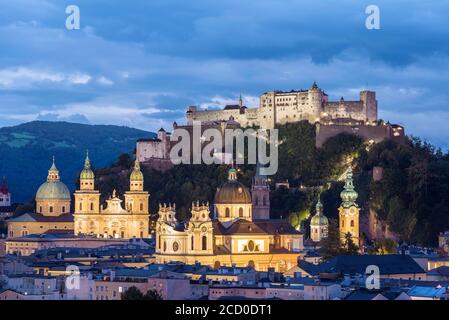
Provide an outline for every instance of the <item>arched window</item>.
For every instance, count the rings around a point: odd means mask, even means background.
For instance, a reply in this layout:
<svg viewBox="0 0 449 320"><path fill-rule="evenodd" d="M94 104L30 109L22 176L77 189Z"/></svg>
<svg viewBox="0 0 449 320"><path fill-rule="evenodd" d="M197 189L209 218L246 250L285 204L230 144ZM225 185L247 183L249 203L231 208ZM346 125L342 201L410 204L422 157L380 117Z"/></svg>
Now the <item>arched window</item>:
<svg viewBox="0 0 449 320"><path fill-rule="evenodd" d="M228 217L226 218L230 217L230 209L227 207L225 210L225 217Z"/></svg>
<svg viewBox="0 0 449 320"><path fill-rule="evenodd" d="M163 251L165 252L167 249L167 244L165 240L163 246Z"/></svg>
<svg viewBox="0 0 449 320"><path fill-rule="evenodd" d="M239 217L243 217L243 209L241 206L239 209Z"/></svg>
<svg viewBox="0 0 449 320"><path fill-rule="evenodd" d="M42 206L39 207L39 212L42 213Z"/></svg>
<svg viewBox="0 0 449 320"><path fill-rule="evenodd" d="M351 222L350 226L353 227L354 227L354 220L351 220Z"/></svg>
<svg viewBox="0 0 449 320"><path fill-rule="evenodd" d="M159 234L158 239L158 249L161 249L161 237Z"/></svg>
<svg viewBox="0 0 449 320"><path fill-rule="evenodd" d="M82 210L82 203L80 201L79 206L79 210Z"/></svg>
<svg viewBox="0 0 449 320"><path fill-rule="evenodd" d="M94 205L92 202L90 205L90 210L93 211L94 209Z"/></svg>
<svg viewBox="0 0 449 320"><path fill-rule="evenodd" d="M140 211L141 211L145 210L143 208L143 203L140 203Z"/></svg>
<svg viewBox="0 0 449 320"><path fill-rule="evenodd" d="M207 236L202 236L202 250L207 250Z"/></svg>
<svg viewBox="0 0 449 320"><path fill-rule="evenodd" d="M62 213L65 213L65 206L62 206Z"/></svg>
<svg viewBox="0 0 449 320"><path fill-rule="evenodd" d="M52 213L53 211L53 206L50 206L49 208L49 212Z"/></svg>
<svg viewBox="0 0 449 320"><path fill-rule="evenodd" d="M192 234L191 239L191 250L194 250L194 237Z"/></svg>

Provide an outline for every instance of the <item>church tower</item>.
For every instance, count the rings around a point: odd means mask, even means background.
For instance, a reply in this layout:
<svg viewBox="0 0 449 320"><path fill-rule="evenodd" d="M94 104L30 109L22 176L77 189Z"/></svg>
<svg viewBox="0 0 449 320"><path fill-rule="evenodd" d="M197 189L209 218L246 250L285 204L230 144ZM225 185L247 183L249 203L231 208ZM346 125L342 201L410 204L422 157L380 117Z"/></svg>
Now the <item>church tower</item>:
<svg viewBox="0 0 449 320"><path fill-rule="evenodd" d="M188 247L186 251L189 254L213 254L213 246L214 242L213 237L213 226L211 218L210 219L209 203L205 203L207 204L196 202L198 203L192 203L192 211L191 209L192 216L188 223L187 230L188 236L187 243Z"/></svg>
<svg viewBox="0 0 449 320"><path fill-rule="evenodd" d="M266 220L270 219L270 188L266 176L260 174L260 166L258 162L256 169L256 174L253 180L251 191L252 200L253 206L253 220Z"/></svg>
<svg viewBox="0 0 449 320"><path fill-rule="evenodd" d="M3 176L3 181L1 186L0 189L0 207L7 207L11 206L11 195L8 189L8 188L5 176L4 178Z"/></svg>
<svg viewBox="0 0 449 320"><path fill-rule="evenodd" d="M125 207L127 211L138 214L149 214L149 207L148 202L149 196L148 192L143 190L144 184L144 177L140 167L139 161L136 158L134 165L134 167L130 175L130 191L125 192Z"/></svg>
<svg viewBox="0 0 449 320"><path fill-rule="evenodd" d="M311 239L315 242L320 242L324 237L325 239L328 235L328 227L329 223L327 218L323 213L323 206L319 198L318 201L316 205L316 212L314 216L312 218L310 224Z"/></svg>
<svg viewBox="0 0 449 320"><path fill-rule="evenodd" d="M346 177L345 185L343 190L340 195L342 202L339 208L339 222L340 240L344 243L345 236L349 231L355 244L359 246L359 215L360 209L356 202L358 194L354 189L352 168L349 166Z"/></svg>
<svg viewBox="0 0 449 320"><path fill-rule="evenodd" d="M75 218L75 235L96 233L97 229L94 223L89 224L83 219L77 219L82 216L99 214L100 210L100 194L98 190L95 190L95 183L94 185L95 176L91 167L91 163L87 151L84 163L84 167L80 174L80 188L74 192L75 204L74 212Z"/></svg>

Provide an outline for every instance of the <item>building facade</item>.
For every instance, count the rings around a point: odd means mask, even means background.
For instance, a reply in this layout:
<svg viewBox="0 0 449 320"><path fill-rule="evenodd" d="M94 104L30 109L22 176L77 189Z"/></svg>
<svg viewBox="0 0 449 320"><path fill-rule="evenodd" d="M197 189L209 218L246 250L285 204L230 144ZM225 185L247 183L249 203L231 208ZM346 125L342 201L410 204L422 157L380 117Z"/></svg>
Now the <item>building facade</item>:
<svg viewBox="0 0 449 320"><path fill-rule="evenodd" d="M303 235L297 231L286 221L263 219L255 220L253 214L253 204L249 190L238 181L236 169L229 169L228 180L217 191L214 202L214 213L212 219L209 204L192 203L191 218L185 222L178 222L175 216L176 212L176 205L160 205L159 216L156 227L156 262L161 263L178 261L190 264L199 263L217 268L221 266L228 266L253 267L257 270L267 270L271 267L277 270L287 270L298 263L299 252L303 247Z"/></svg>
<svg viewBox="0 0 449 320"><path fill-rule="evenodd" d="M194 106L189 106L186 115L189 124L196 120L204 122L222 120L228 120L231 116L244 127L253 126L259 126L266 129L274 128L275 124L281 124L306 120L312 123L340 118L349 118L357 120L373 122L377 120L377 102L375 92L369 91L361 91L359 100L355 101L346 101L342 98L338 101L329 101L326 93L314 82L310 89L306 90L293 91L272 91L261 94L258 108L248 108L244 106L240 98L239 105L228 105L222 110L212 110L200 111Z"/></svg>
<svg viewBox="0 0 449 320"><path fill-rule="evenodd" d="M133 170L130 176L130 190L125 193L124 198L125 208L123 208L122 201L117 195L115 190L110 198L106 202L106 206L100 206L100 194L98 190L95 190L94 176L88 155L86 157L84 167L80 175L80 188L75 192L74 231L75 235L91 235L103 238L148 238L149 234L149 193L143 190L144 177L140 169L139 161L136 158Z"/></svg>

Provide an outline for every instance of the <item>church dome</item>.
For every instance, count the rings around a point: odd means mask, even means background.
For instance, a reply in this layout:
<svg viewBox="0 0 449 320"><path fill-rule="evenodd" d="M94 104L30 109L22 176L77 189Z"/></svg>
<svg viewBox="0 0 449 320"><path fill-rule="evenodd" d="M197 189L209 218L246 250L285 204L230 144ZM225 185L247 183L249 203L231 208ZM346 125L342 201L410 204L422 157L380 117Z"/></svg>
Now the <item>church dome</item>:
<svg viewBox="0 0 449 320"><path fill-rule="evenodd" d="M131 181L143 181L144 179L144 177L142 172L140 169L140 165L138 160L136 158L133 170L131 173L130 178Z"/></svg>
<svg viewBox="0 0 449 320"><path fill-rule="evenodd" d="M310 222L310 225L315 226L319 226L328 225L329 223L329 222L326 216L324 216L322 212L323 206L319 198L318 201L316 205L316 213L312 218Z"/></svg>
<svg viewBox="0 0 449 320"><path fill-rule="evenodd" d="M69 190L65 184L60 181L58 168L56 168L54 158L53 163L51 167L48 172L47 181L40 186L36 194L36 200L70 200L71 198Z"/></svg>
<svg viewBox="0 0 449 320"><path fill-rule="evenodd" d="M327 217L323 215L319 215L317 214L312 217L310 224L315 226L320 225L328 225L329 223Z"/></svg>
<svg viewBox="0 0 449 320"><path fill-rule="evenodd" d="M249 190L241 183L237 179L237 174L235 168L230 168L228 175L228 181L223 184L217 191L215 197L214 204L252 204L251 197Z"/></svg>
<svg viewBox="0 0 449 320"><path fill-rule="evenodd" d="M80 179L94 179L94 173L91 168L91 165L89 157L87 152L84 166L84 167L80 174Z"/></svg>

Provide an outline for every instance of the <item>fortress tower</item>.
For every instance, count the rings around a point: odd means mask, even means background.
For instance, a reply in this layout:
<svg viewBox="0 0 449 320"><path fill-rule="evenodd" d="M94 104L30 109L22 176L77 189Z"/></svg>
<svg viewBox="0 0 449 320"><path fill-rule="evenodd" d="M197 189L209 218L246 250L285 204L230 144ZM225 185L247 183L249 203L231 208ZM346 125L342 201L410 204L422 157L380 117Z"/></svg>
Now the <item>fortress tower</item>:
<svg viewBox="0 0 449 320"><path fill-rule="evenodd" d="M253 206L253 220L265 220L270 218L270 188L266 177L260 174L260 166L258 163L256 169L256 174L253 180L251 191L252 200Z"/></svg>

